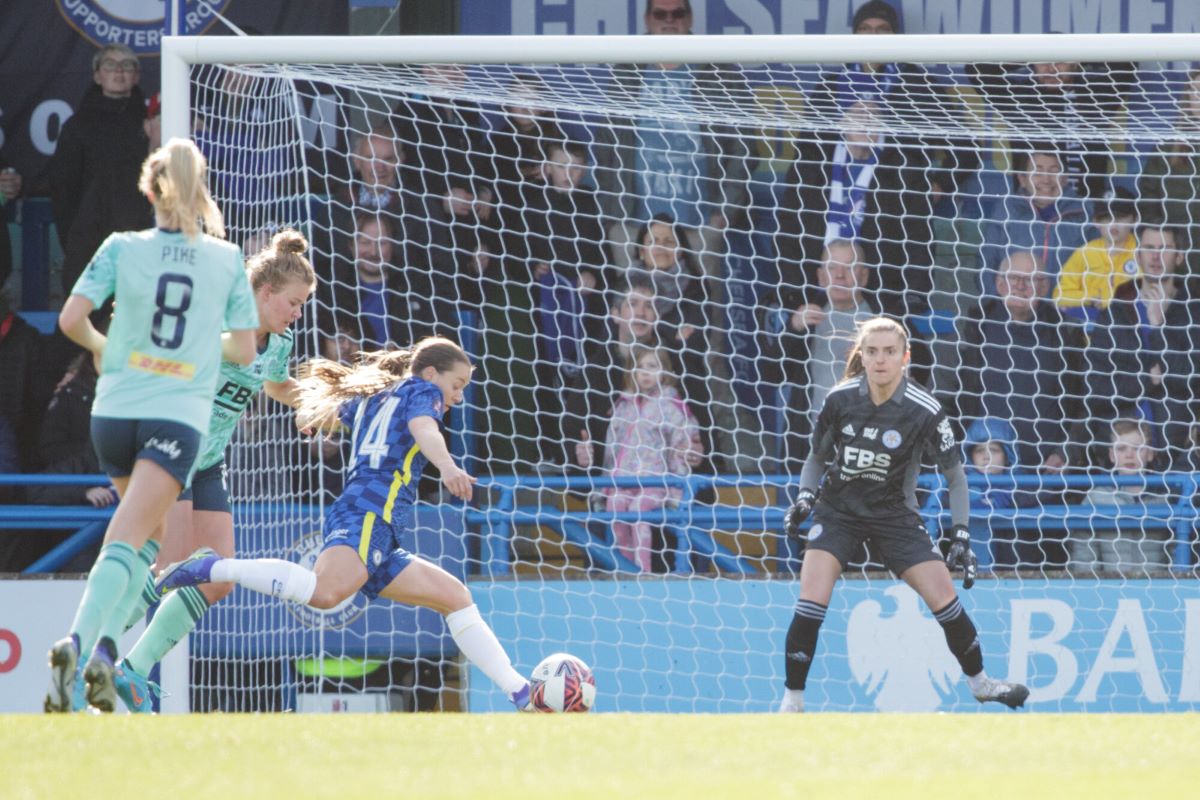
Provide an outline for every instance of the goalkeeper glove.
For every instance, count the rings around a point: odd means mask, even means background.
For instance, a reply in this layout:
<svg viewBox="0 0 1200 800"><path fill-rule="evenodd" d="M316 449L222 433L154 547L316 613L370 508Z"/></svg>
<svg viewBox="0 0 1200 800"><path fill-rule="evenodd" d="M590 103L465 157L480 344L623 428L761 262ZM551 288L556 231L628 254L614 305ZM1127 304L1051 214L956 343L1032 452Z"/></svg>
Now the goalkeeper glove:
<svg viewBox="0 0 1200 800"><path fill-rule="evenodd" d="M795 539L800 537L800 527L812 511L817 496L811 489L800 489L795 501L785 514L784 523L785 534L789 537Z"/></svg>
<svg viewBox="0 0 1200 800"><path fill-rule="evenodd" d="M963 571L963 580L962 585L964 590L970 589L974 585L977 572L977 558L971 549L969 529L962 525L955 525L952 530L950 538L951 543L945 558L947 566L952 572L960 567Z"/></svg>

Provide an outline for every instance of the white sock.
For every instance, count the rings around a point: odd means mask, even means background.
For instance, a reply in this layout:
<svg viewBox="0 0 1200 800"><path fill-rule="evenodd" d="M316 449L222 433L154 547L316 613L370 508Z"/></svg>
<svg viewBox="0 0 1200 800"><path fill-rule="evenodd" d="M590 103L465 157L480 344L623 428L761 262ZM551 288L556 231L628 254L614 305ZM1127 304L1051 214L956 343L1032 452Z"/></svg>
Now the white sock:
<svg viewBox="0 0 1200 800"><path fill-rule="evenodd" d="M512 668L510 659L490 628L482 618L476 605L471 605L445 616L448 629L463 655L485 673L506 695L511 695L523 688L529 681Z"/></svg>
<svg viewBox="0 0 1200 800"><path fill-rule="evenodd" d="M317 584L316 574L290 561L278 559L222 559L214 563L210 575L212 582L233 582L245 588L277 598L305 604L311 599Z"/></svg>
<svg viewBox="0 0 1200 800"><path fill-rule="evenodd" d="M803 708L804 704L804 690L785 689L783 703L799 708Z"/></svg>
<svg viewBox="0 0 1200 800"><path fill-rule="evenodd" d="M983 687L987 680L987 676L986 671L982 671L974 676L965 676L969 687L973 693L978 693Z"/></svg>

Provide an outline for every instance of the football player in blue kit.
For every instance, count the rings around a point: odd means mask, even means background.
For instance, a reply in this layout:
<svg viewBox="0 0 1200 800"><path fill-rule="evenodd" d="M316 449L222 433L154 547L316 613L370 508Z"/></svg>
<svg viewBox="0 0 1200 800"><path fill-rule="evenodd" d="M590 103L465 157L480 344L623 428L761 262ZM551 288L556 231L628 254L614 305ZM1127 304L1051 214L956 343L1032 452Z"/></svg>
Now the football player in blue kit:
<svg viewBox="0 0 1200 800"><path fill-rule="evenodd" d="M430 608L445 615L447 627L462 653L488 676L520 710L528 707L529 682L513 668L508 656L479 612L466 585L443 569L402 549L398 537L415 524L416 488L426 462L438 468L443 486L454 496L469 502L475 479L453 462L440 428L445 409L461 402L473 368L467 355L457 344L445 338L429 337L410 349L367 353L352 367L321 359L309 362L300 386L297 424L303 431L351 429L352 449L346 486L323 520L324 547L312 571L286 560L223 558L206 548L163 570L158 580L159 592L212 582L230 582L261 593L322 609L331 609L360 590L370 598L382 597L401 603Z"/></svg>

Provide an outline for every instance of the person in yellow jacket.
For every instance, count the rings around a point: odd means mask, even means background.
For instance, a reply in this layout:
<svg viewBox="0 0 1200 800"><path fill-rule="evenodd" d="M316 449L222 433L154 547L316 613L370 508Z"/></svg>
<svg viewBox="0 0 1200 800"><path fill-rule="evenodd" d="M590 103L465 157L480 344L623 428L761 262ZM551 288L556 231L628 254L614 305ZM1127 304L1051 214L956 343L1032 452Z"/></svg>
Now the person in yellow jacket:
<svg viewBox="0 0 1200 800"><path fill-rule="evenodd" d="M1138 269L1135 255L1136 241L1133 230L1137 217L1137 210L1133 199L1119 190L1117 195L1106 202L1097 202L1093 222L1102 235L1075 250L1064 265L1053 298L1062 315L1090 323L1106 308L1118 286L1138 276Z"/></svg>

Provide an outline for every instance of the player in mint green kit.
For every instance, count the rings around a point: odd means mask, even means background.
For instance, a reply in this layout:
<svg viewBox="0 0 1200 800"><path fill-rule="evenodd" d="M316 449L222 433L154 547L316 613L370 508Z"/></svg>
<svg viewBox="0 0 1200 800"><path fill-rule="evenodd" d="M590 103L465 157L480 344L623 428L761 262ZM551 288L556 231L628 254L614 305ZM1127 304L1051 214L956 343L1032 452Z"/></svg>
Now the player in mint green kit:
<svg viewBox="0 0 1200 800"><path fill-rule="evenodd" d="M205 185L206 162L198 149L189 140L173 139L146 158L138 186L155 207L156 229L112 235L103 243L76 284L59 317L60 326L69 339L95 354L101 365L90 431L98 460L121 496L68 635L50 649L51 682L44 704L46 712L71 711L71 695L80 656L91 654L83 670L87 703L101 711L112 712L116 698L113 676L117 640L138 600L158 547L146 546L189 479L207 429L222 357L246 365L254 359L254 333L259 320L239 249L224 241L223 220ZM87 315L113 297L114 311L107 338L96 330Z"/></svg>
<svg viewBox="0 0 1200 800"><path fill-rule="evenodd" d="M276 234L268 246L249 260L247 270L259 317L256 339L257 357L249 366L222 361L207 438L190 487L184 491L167 516L166 531L159 559L160 565L184 559L198 547L207 547L226 557L234 557L234 526L226 478L225 452L242 414L263 388L272 399L289 406L297 405L299 382L289 376L288 366L293 350L292 323L299 319L316 282L313 268L304 255L308 244L299 232L286 230ZM151 713L158 688L145 677L176 643L187 637L207 609L227 596L233 584L223 583L184 588L163 600L146 631L115 670L116 691L131 712ZM156 598L152 579L148 578L148 587L126 624L137 622Z"/></svg>

